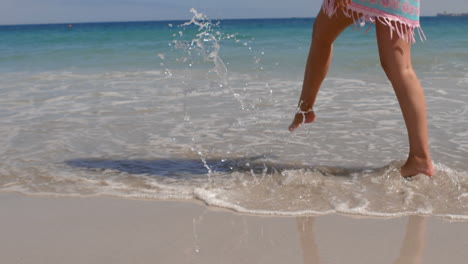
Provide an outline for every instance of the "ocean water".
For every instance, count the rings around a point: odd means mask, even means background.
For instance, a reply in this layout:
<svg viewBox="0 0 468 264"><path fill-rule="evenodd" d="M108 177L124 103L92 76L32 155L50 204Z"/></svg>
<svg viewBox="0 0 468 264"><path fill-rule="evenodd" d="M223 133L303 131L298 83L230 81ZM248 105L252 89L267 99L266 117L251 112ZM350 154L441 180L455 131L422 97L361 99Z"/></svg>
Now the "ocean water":
<svg viewBox="0 0 468 264"><path fill-rule="evenodd" d="M334 62L319 94L316 105L317 121L290 134L287 128L293 116L300 91L309 44L313 19L283 19L211 20L195 12L192 21L175 21L0 26L0 190L40 195L62 195L83 196L106 195L131 198L196 200L245 213L287 215L340 213L391 217L410 214L430 215L450 219L468 220L468 18L423 17L421 22L428 39L413 46L414 66L426 92L431 151L437 171L432 178L419 175L410 180L402 179L397 170L407 156L407 135L399 107L391 87L379 65L374 32L364 33L350 27L336 42Z"/></svg>

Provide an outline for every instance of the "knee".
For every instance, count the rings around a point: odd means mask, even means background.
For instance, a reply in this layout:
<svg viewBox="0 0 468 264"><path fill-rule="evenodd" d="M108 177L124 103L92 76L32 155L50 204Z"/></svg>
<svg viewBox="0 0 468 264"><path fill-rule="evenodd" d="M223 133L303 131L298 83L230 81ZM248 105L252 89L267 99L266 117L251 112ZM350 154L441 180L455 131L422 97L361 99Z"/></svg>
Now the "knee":
<svg viewBox="0 0 468 264"><path fill-rule="evenodd" d="M393 70L392 64L391 62L385 59L384 60L381 56L380 61L380 63L383 70L390 79L390 75L392 75L392 68Z"/></svg>
<svg viewBox="0 0 468 264"><path fill-rule="evenodd" d="M391 82L406 79L412 79L416 78L416 75L412 66L411 63L403 63L390 60L384 59L381 58L380 62L383 70Z"/></svg>

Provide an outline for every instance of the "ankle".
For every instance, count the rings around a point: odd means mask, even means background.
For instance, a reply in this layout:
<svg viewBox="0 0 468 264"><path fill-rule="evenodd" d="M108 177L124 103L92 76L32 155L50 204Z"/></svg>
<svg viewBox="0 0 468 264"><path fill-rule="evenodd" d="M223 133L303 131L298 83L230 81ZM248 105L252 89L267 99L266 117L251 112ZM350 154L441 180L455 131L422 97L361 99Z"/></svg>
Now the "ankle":
<svg viewBox="0 0 468 264"><path fill-rule="evenodd" d="M301 100L298 106L298 113L299 111L302 112L313 112L313 104L309 102L302 100Z"/></svg>
<svg viewBox="0 0 468 264"><path fill-rule="evenodd" d="M413 152L410 151L408 155L408 159L409 158L420 160L431 160L431 159L429 151Z"/></svg>

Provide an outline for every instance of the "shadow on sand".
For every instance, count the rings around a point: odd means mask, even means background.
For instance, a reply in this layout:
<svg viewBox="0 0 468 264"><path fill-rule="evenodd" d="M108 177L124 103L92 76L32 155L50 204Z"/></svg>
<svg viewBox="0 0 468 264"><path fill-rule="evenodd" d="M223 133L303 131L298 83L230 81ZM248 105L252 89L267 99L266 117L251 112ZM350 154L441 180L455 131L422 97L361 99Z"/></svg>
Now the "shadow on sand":
<svg viewBox="0 0 468 264"><path fill-rule="evenodd" d="M297 170L316 171L327 176L335 176L348 177L356 173L360 174L366 171L373 171L388 168L389 164L383 168L351 168L323 166L311 166L281 163L276 163L268 161L266 156L256 156L240 158L220 159L215 158L211 159L155 159L151 160L139 159L111 159L85 158L68 160L64 163L72 167L83 168L93 170L103 170L108 169L115 170L131 174L138 174L155 175L167 177L179 177L185 175L205 175L210 172L226 173L241 172L245 172L259 174L280 174L286 170Z"/></svg>

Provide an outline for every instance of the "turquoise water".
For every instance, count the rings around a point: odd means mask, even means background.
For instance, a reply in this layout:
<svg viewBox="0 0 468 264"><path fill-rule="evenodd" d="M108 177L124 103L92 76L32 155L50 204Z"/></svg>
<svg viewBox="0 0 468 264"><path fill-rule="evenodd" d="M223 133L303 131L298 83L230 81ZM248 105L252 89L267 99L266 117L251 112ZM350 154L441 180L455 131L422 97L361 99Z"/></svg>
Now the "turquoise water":
<svg viewBox="0 0 468 264"><path fill-rule="evenodd" d="M0 26L0 190L36 194L75 195L106 195L155 199L193 199L243 212L281 215L344 213L379 216L397 216L407 214L433 215L447 218L468 219L468 50L468 19L425 17L420 21L429 41L416 43L413 49L414 66L425 89L427 99L431 149L437 173L432 179L420 176L411 181L402 180L397 170L407 153L406 131L394 93L379 64L374 31L365 34L350 27L336 42L333 65L316 102L317 122L292 134L286 130L293 115L300 90L311 34L313 19L259 19L210 21L199 17L189 25L182 21L132 22L35 25Z"/></svg>
<svg viewBox="0 0 468 264"><path fill-rule="evenodd" d="M156 52L168 53L172 51L168 43L175 38L173 34L191 29L176 27L185 21L159 21L155 22L93 23L74 24L72 28L65 24L14 26L0 26L1 40L0 70L4 72L58 70L64 69L105 71L121 69L126 70L159 69L158 59ZM270 61L285 61L301 69L304 62L304 52L297 51L308 49L313 19L247 19L245 20L221 20L218 29L224 34L236 34L237 43L228 39L220 41L223 49L221 55L224 60L234 65L230 67L242 67L252 59L252 54L242 49L242 44L246 42L256 50L268 51L264 58ZM451 18L423 17L421 23L429 40L424 43L418 42L414 50L414 61L422 64L430 59L447 60L461 62L466 61L466 47L468 43L467 28L467 18ZM340 37L337 43L337 63L344 66L350 57L354 62L376 61L374 33L358 34L351 28Z"/></svg>

